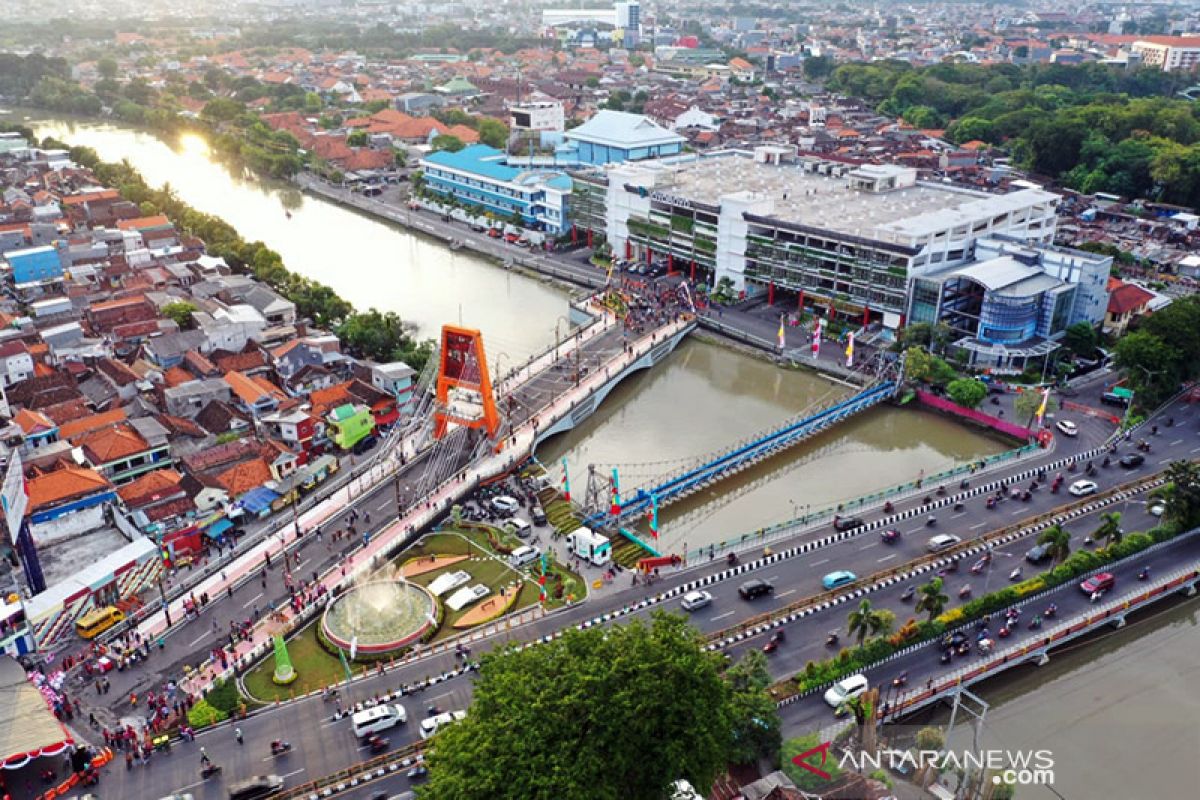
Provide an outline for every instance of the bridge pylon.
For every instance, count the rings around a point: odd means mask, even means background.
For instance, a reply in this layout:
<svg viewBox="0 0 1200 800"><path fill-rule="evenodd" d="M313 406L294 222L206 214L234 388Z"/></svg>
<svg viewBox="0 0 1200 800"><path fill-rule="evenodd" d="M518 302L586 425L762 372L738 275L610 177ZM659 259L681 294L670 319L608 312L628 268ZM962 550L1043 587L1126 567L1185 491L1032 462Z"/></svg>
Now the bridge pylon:
<svg viewBox="0 0 1200 800"><path fill-rule="evenodd" d="M489 439L494 439L500 428L501 421L491 384L481 331L446 325L442 329L439 363L436 385L436 405L434 413L434 438L439 440L444 437L452 423L469 428L484 431Z"/></svg>

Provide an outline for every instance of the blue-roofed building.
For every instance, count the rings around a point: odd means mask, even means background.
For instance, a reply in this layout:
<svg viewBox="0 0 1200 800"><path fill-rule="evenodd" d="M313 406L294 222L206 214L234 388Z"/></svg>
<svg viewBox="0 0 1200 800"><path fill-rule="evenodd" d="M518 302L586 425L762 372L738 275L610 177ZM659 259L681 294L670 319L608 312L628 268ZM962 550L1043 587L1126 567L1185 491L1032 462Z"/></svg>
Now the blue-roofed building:
<svg viewBox="0 0 1200 800"><path fill-rule="evenodd" d="M4 257L12 271L13 283L18 286L26 284L54 282L63 279L63 268L59 252L54 246L42 246L6 252Z"/></svg>
<svg viewBox="0 0 1200 800"><path fill-rule="evenodd" d="M441 151L433 153L421 160L425 188L431 192L504 218L519 214L524 226L559 236L567 230L567 200L572 190L572 181L564 172L544 169L525 169L507 165L505 152L477 143L457 152Z"/></svg>
<svg viewBox="0 0 1200 800"><path fill-rule="evenodd" d="M646 116L610 110L601 110L585 123L564 133L568 144L557 155L560 159L584 164L599 165L664 157L679 154L685 142L684 137L654 122Z"/></svg>

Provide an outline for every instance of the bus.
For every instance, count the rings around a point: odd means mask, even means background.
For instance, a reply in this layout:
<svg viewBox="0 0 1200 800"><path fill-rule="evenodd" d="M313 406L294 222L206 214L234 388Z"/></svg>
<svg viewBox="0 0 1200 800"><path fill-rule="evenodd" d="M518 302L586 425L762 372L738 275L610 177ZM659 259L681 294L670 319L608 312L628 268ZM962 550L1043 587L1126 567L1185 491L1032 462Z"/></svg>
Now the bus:
<svg viewBox="0 0 1200 800"><path fill-rule="evenodd" d="M97 636L114 625L124 620L125 616L123 612L113 606L106 607L92 610L76 621L76 632L81 638L91 639Z"/></svg>

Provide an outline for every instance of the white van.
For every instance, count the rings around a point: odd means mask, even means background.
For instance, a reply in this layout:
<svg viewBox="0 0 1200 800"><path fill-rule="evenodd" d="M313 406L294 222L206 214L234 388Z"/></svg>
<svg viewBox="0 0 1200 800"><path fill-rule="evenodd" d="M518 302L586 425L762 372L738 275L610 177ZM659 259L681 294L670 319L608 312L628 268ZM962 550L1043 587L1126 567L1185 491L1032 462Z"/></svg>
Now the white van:
<svg viewBox="0 0 1200 800"><path fill-rule="evenodd" d="M527 521L518 517L514 517L506 523L510 530L519 538L528 538L532 533L532 525Z"/></svg>
<svg viewBox="0 0 1200 800"><path fill-rule="evenodd" d="M539 548L531 545L525 545L514 550L508 557L509 564L514 567L519 567L537 560L541 555Z"/></svg>
<svg viewBox="0 0 1200 800"><path fill-rule="evenodd" d="M398 704L383 704L355 713L352 717L352 728L356 737L365 737L391 728L398 724L406 722L407 716L404 707Z"/></svg>
<svg viewBox="0 0 1200 800"><path fill-rule="evenodd" d="M464 710L447 712L426 718L421 722L419 727L421 737L427 739L434 735L441 729L457 721L464 719L468 713Z"/></svg>

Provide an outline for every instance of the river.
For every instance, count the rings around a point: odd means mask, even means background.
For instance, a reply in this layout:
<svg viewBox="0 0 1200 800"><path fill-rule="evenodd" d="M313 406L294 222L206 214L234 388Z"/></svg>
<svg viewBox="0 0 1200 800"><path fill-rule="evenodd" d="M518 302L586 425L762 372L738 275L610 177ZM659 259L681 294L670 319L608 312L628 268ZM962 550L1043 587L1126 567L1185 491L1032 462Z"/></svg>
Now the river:
<svg viewBox="0 0 1200 800"><path fill-rule="evenodd" d="M153 135L110 125L23 120L41 134L92 147L106 160L130 159L154 185L169 181L183 200L202 210L223 216L250 239L260 239L280 252L290 269L327 283L358 306L394 310L432 337L441 323L459 321L482 329L491 354L505 352L515 361L553 340L555 320L566 311L566 294L546 284L505 270L466 252L451 253L441 245L288 188L237 178L209 159L204 142L193 137L169 145ZM992 705L987 732L1005 746L1054 748L1058 797L1183 797L1194 793L1179 789L1200 782L1194 754L1200 751L1196 723L1200 702L1188 681L1200 668L1199 607L1194 601L1107 637L1102 643L1054 657L1046 668L1029 668L980 689ZM538 456L550 464L566 456L575 493L585 490L587 465L622 464L625 487L777 422L845 389L808 373L787 371L720 346L689 340L666 363L623 382L584 426L544 444ZM663 542L670 547L720 541L790 515L869 491L1002 449L1002 443L936 416L909 410L878 408L789 452L788 456L739 476L737 484L749 489L728 504L703 507L704 495L663 516ZM1021 789L1018 798L1050 797L1045 790Z"/></svg>

